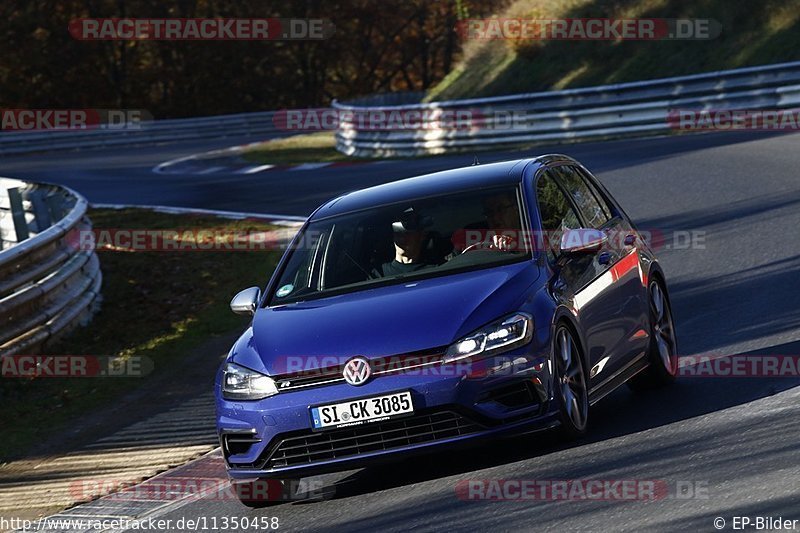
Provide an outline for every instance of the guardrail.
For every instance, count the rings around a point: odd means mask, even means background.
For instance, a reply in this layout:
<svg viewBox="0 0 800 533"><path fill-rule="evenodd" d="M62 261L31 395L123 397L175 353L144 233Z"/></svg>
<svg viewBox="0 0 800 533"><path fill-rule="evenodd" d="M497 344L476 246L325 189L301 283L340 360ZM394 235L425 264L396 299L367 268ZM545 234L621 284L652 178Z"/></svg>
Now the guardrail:
<svg viewBox="0 0 800 533"><path fill-rule="evenodd" d="M150 121L115 127L99 127L95 129L6 132L0 133L0 155L11 155L56 150L72 150L113 146L133 146L182 141L213 139L235 136L240 137L275 133L277 129L273 122L274 111L226 115L185 119L174 119Z"/></svg>
<svg viewBox="0 0 800 533"><path fill-rule="evenodd" d="M332 107L339 110L339 125L336 135L336 149L348 155L363 157L412 156L444 153L480 147L586 140L670 132L669 111L679 109L785 109L800 105L800 62L785 63L637 82L558 91L399 105L373 105L374 98L346 103L333 102ZM392 123L392 113L401 127L379 129L363 117L378 113ZM448 111L451 117L460 111L465 120L441 120ZM411 127L403 127L415 112L422 118Z"/></svg>
<svg viewBox="0 0 800 533"><path fill-rule="evenodd" d="M16 354L35 354L73 327L88 320L98 304L102 277L97 256L93 249L81 250L78 241L79 232L91 229L91 224L86 215L88 205L85 199L70 189L54 185L28 183L0 177L0 357Z"/></svg>

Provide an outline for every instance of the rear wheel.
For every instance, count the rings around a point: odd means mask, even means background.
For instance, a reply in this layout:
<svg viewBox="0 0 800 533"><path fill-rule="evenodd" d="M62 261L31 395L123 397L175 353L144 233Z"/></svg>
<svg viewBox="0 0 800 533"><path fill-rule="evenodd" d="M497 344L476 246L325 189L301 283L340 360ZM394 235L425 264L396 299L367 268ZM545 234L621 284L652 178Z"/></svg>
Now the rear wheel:
<svg viewBox="0 0 800 533"><path fill-rule="evenodd" d="M671 309L663 284L657 278L650 282L648 290L650 328L649 365L647 369L630 380L628 385L635 390L640 390L654 388L668 385L674 382L678 367L677 342Z"/></svg>
<svg viewBox="0 0 800 533"><path fill-rule="evenodd" d="M554 342L554 348L556 391L560 401L560 408L561 430L565 437L574 438L585 434L587 426L589 409L587 381L582 357L577 344L570 329L564 325L560 325L556 331Z"/></svg>

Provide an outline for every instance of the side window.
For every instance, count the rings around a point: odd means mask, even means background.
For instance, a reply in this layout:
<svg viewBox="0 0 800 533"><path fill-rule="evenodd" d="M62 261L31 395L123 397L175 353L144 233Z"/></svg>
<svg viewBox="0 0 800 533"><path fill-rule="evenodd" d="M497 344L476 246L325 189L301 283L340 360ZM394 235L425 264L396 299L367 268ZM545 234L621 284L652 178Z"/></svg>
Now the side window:
<svg viewBox="0 0 800 533"><path fill-rule="evenodd" d="M609 218L613 218L618 215L617 211L597 187L590 178L587 171L580 168L574 167L574 169L583 179L586 182L604 211L608 214Z"/></svg>
<svg viewBox="0 0 800 533"><path fill-rule="evenodd" d="M557 169L559 175L562 181L581 213L587 225L592 228L599 228L611 219L612 215L607 205L599 199L597 194L582 175L573 167L563 166Z"/></svg>
<svg viewBox="0 0 800 533"><path fill-rule="evenodd" d="M545 234L542 241L545 246L549 260L553 261L558 257L562 233L568 229L578 229L581 225L577 214L563 191L557 184L550 171L546 171L539 177L536 187L536 193L543 230Z"/></svg>

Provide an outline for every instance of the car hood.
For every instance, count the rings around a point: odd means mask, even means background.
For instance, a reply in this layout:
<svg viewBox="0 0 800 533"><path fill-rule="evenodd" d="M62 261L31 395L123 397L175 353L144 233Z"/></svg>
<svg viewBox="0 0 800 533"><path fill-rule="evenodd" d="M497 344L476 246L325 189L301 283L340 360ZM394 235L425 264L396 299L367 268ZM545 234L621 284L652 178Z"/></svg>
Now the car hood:
<svg viewBox="0 0 800 533"><path fill-rule="evenodd" d="M525 298L527 288L537 280L539 273L537 265L530 260L515 264L369 289L347 294L271 308L260 308L255 315L251 327L238 344L243 349L234 351L234 361L273 376L287 372L286 358L308 358L302 368L314 368L331 365L323 361L334 357L340 360L358 355L370 358L409 353L448 345L485 324L517 310Z"/></svg>

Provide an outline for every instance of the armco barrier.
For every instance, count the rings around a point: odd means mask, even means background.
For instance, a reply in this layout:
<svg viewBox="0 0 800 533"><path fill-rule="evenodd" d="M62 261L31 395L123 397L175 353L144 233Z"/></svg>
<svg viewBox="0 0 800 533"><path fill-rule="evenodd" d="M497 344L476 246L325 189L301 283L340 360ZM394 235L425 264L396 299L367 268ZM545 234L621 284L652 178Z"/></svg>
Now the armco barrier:
<svg viewBox="0 0 800 533"><path fill-rule="evenodd" d="M242 137L250 135L260 135L271 134L277 131L273 122L274 111L183 119L147 121L125 127L113 128L100 127L96 129L78 130L26 131L22 132L0 131L0 155L11 155L56 150L72 150L119 146L149 145L170 142L214 139L232 136Z"/></svg>
<svg viewBox="0 0 800 533"><path fill-rule="evenodd" d="M800 106L800 62L785 63L638 82L566 90L426 103L419 102L402 105L374 105L376 97L344 103L334 102L332 107L341 111L335 146L343 154L363 157L409 156L443 153L480 147L584 140L669 132L668 112L678 109L786 109ZM422 123L406 129L394 128L380 130L361 124L357 118L366 112L402 115L412 112L424 113ZM438 113L464 111L469 121L440 124L436 119Z"/></svg>
<svg viewBox="0 0 800 533"><path fill-rule="evenodd" d="M91 229L90 222L86 216L88 201L70 189L54 185L29 183L0 177L0 357L16 354L35 354L72 327L87 320L98 304L102 277L97 256L93 250L80 250L74 237L82 230Z"/></svg>

